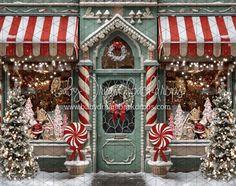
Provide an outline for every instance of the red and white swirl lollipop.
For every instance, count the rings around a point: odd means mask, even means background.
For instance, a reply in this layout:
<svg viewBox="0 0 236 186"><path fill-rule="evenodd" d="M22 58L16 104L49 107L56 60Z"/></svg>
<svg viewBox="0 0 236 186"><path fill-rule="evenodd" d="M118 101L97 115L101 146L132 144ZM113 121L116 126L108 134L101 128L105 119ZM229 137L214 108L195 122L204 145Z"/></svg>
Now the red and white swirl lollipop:
<svg viewBox="0 0 236 186"><path fill-rule="evenodd" d="M150 142L154 145L155 148L153 149L157 150L156 154L154 158L154 161L156 161L158 154L159 149L164 161L166 161L166 158L163 152L170 143L173 138L173 132L171 128L167 124L163 123L159 123L159 124L154 125L149 132L149 138Z"/></svg>
<svg viewBox="0 0 236 186"><path fill-rule="evenodd" d="M72 123L66 127L64 131L64 138L66 142L70 145L70 149L74 151L73 152L70 158L71 161L74 157L76 152L76 148L78 151L78 153L81 161L82 159L83 161L83 157L81 152L79 151L82 149L82 145L87 141L88 134L87 130L84 125L83 125L79 123Z"/></svg>

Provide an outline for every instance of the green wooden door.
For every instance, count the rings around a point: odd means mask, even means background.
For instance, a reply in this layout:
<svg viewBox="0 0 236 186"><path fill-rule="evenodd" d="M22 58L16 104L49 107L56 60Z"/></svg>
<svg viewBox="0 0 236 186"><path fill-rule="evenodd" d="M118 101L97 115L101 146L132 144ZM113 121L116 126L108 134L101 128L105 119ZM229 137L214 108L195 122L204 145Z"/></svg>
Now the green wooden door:
<svg viewBox="0 0 236 186"><path fill-rule="evenodd" d="M140 105L141 96L135 93L140 86L140 75L126 74L122 74L114 75L104 74L102 75L98 75L97 80L99 87L99 92L97 95L97 106L99 106L97 112L97 171L114 172L139 172L141 167L141 134L140 130L141 126L141 117L140 110L136 107ZM115 111L119 112L115 117ZM120 105L125 105L125 109Z"/></svg>

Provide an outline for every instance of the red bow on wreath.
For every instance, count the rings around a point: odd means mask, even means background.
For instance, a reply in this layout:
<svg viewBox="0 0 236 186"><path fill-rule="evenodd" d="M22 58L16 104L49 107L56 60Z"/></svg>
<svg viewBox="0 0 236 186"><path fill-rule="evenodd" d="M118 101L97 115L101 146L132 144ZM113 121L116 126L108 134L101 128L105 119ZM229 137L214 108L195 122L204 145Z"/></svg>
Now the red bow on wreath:
<svg viewBox="0 0 236 186"><path fill-rule="evenodd" d="M120 120L123 121L125 120L126 107L125 103L123 103L120 105L118 105L114 102L113 102L110 107L110 112L114 113L113 114L112 119L114 121L116 120L118 115L120 116Z"/></svg>
<svg viewBox="0 0 236 186"><path fill-rule="evenodd" d="M122 42L118 41L114 41L113 44L114 49L117 50L121 50L122 46L123 46Z"/></svg>

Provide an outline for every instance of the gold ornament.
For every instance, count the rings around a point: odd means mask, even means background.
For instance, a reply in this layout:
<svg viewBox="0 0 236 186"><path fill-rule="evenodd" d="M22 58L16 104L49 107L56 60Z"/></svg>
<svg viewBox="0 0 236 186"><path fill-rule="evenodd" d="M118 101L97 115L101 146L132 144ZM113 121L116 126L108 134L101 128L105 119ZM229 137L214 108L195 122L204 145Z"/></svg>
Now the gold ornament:
<svg viewBox="0 0 236 186"><path fill-rule="evenodd" d="M190 115L192 121L197 122L200 120L200 116L201 110L200 112L200 107L197 108L199 109L194 108L190 113L191 117Z"/></svg>
<svg viewBox="0 0 236 186"><path fill-rule="evenodd" d="M43 108L39 109L37 106L37 112L36 110L37 116L37 121L42 122L46 120L47 120L47 113Z"/></svg>
<svg viewBox="0 0 236 186"><path fill-rule="evenodd" d="M51 93L53 94L57 92L59 90L60 90L61 85L62 83L60 77L55 77L52 82L51 87Z"/></svg>

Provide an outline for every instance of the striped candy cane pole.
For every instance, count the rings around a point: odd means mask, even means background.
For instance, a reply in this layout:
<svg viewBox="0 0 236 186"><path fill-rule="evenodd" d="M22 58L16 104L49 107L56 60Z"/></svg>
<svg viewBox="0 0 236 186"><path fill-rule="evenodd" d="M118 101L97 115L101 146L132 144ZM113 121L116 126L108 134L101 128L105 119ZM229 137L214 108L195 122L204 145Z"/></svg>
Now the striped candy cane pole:
<svg viewBox="0 0 236 186"><path fill-rule="evenodd" d="M82 66L80 67L79 68L79 92L80 90L79 99L80 106L81 108L79 110L79 119L80 123L84 124L85 125L89 125L89 114L90 110L89 105L89 96L90 92L89 81L89 67L87 66Z"/></svg>
<svg viewBox="0 0 236 186"><path fill-rule="evenodd" d="M157 102L157 96L156 92L157 88L157 67L155 66L148 66L146 69L146 124L148 125L152 125L156 123L157 119L157 108L156 110Z"/></svg>
<svg viewBox="0 0 236 186"><path fill-rule="evenodd" d="M1 79L0 86L0 125L2 122L2 81Z"/></svg>
<svg viewBox="0 0 236 186"><path fill-rule="evenodd" d="M2 77L3 76L2 71L2 62L0 58L0 125L3 121L2 120L2 113L3 109L2 107L3 105L2 103L3 99L2 101L3 97L2 82L3 82Z"/></svg>

